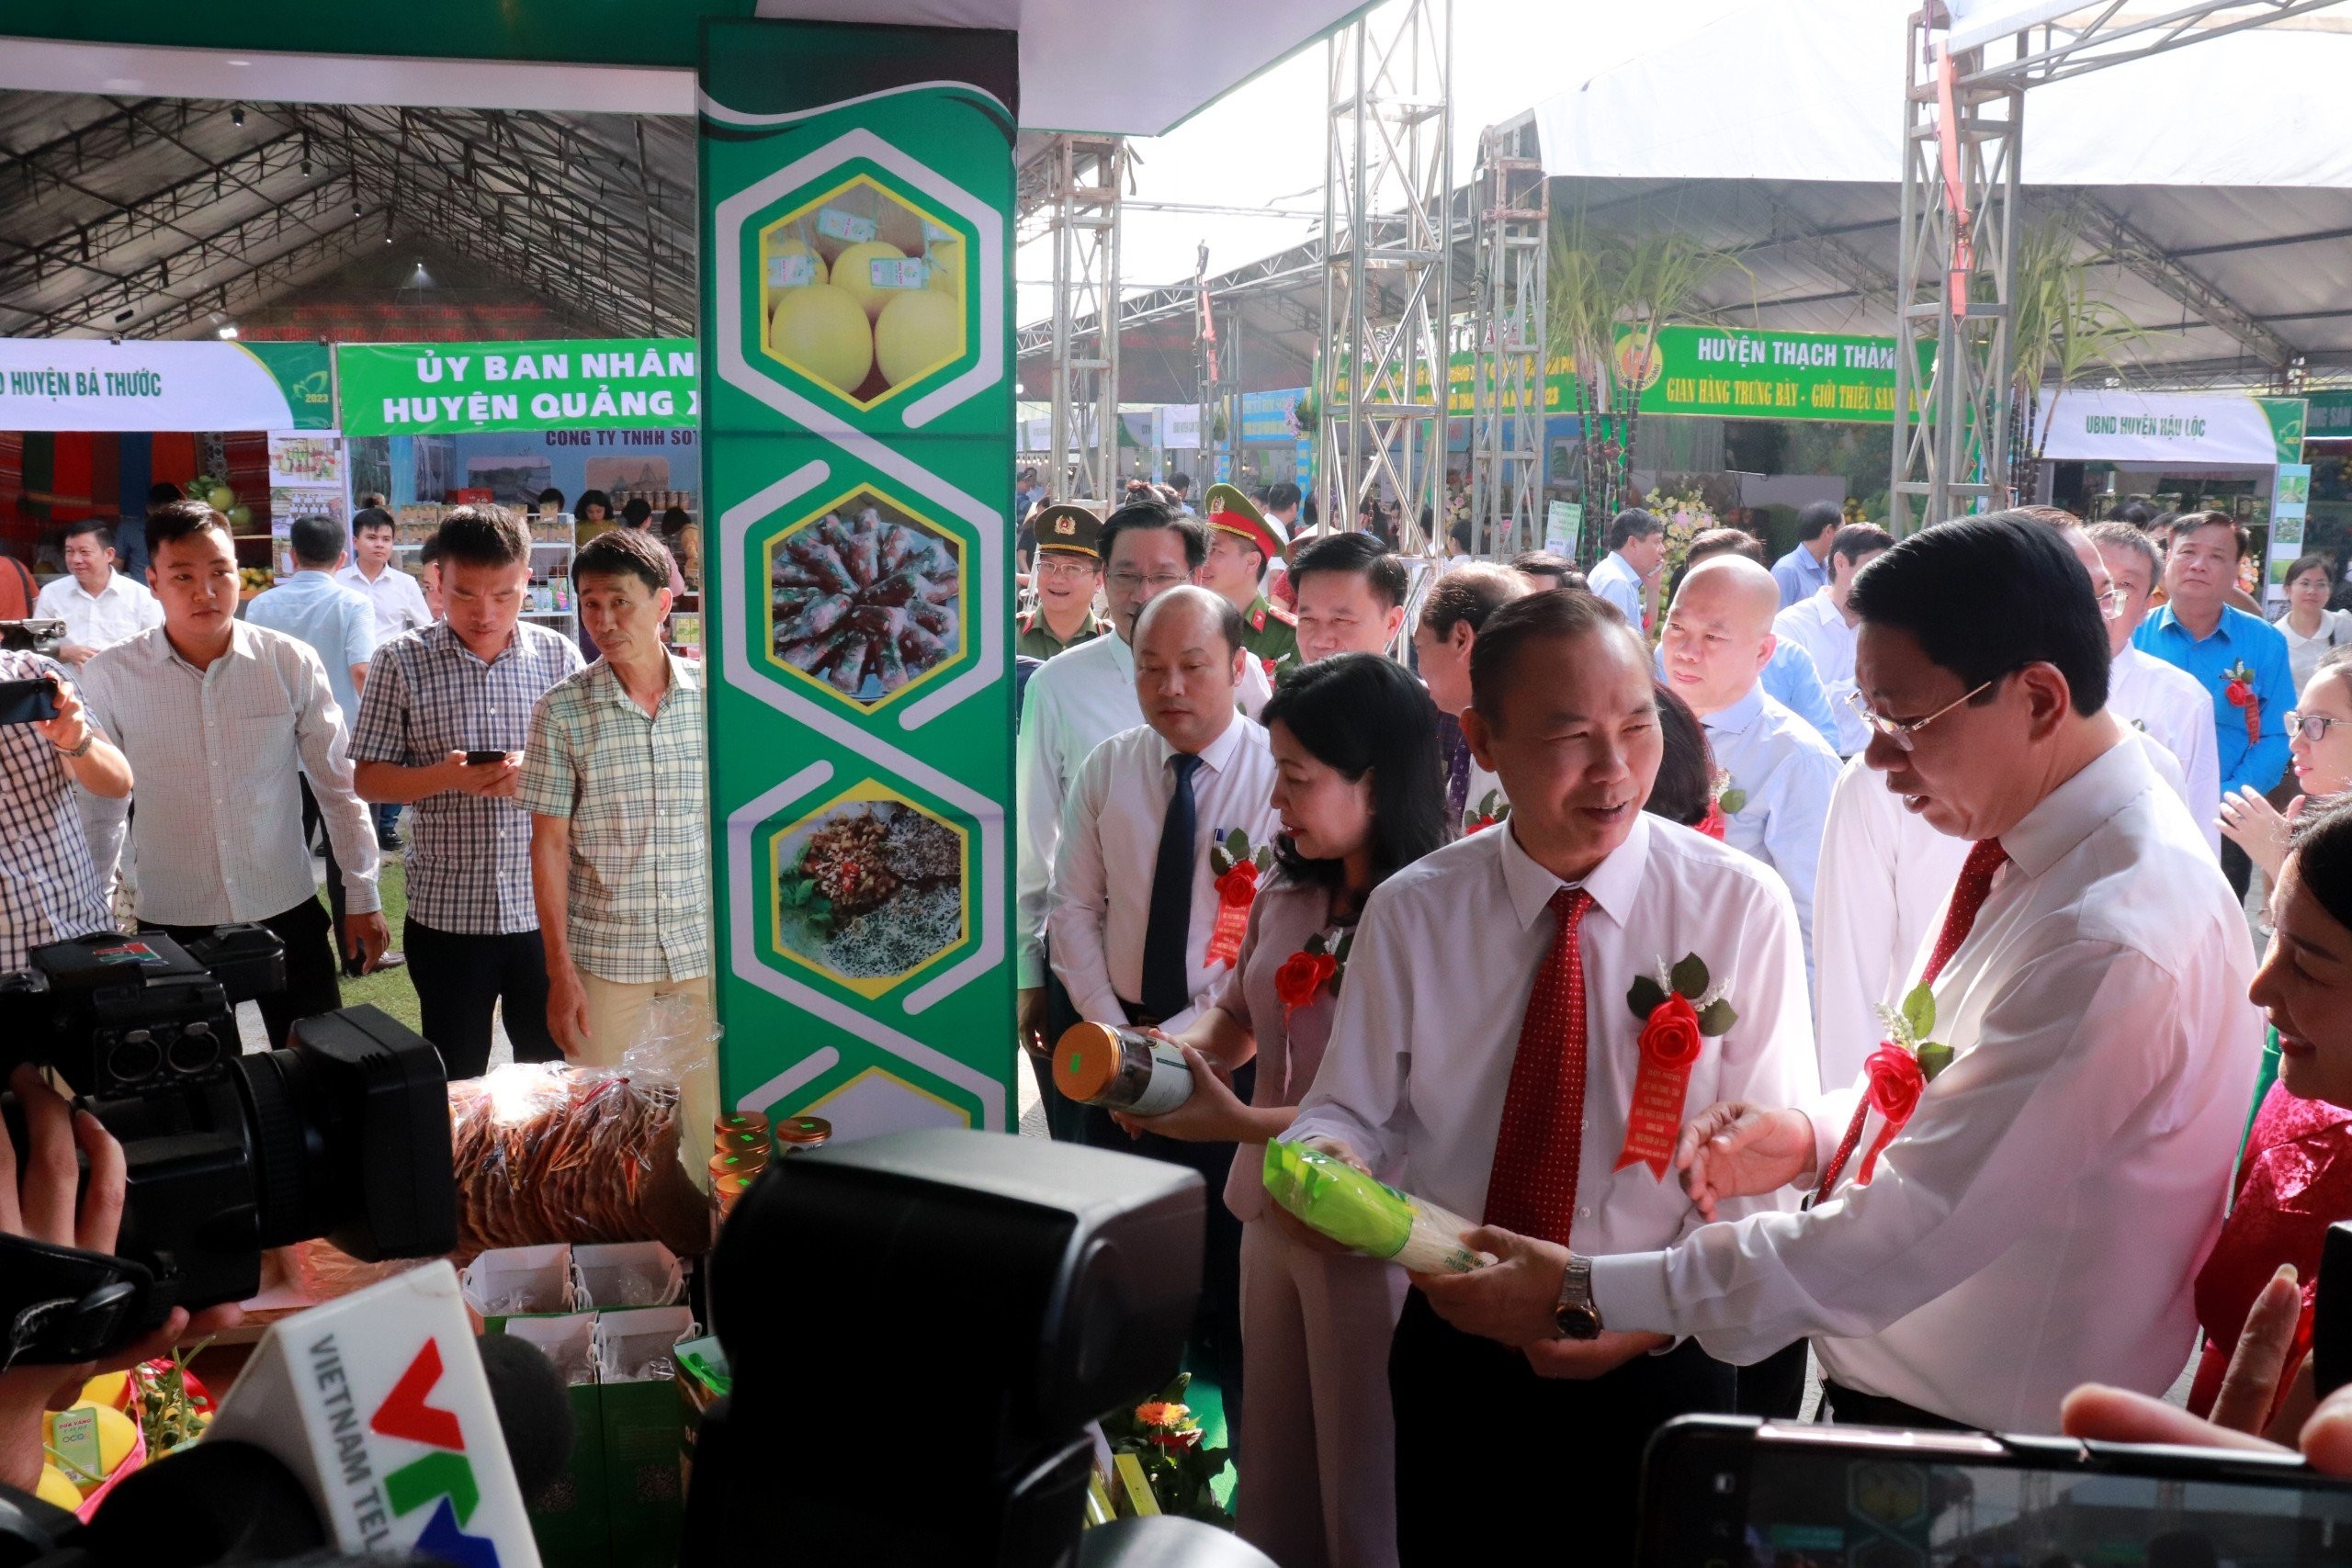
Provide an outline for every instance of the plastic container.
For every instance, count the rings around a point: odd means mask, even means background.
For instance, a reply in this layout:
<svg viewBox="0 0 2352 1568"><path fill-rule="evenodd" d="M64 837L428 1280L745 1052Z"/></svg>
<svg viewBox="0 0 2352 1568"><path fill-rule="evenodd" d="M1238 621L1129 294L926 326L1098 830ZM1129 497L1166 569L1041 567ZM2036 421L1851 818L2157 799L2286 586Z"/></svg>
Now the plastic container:
<svg viewBox="0 0 2352 1568"><path fill-rule="evenodd" d="M1493 1259L1464 1246L1459 1238L1474 1223L1428 1201L1402 1192L1330 1156L1301 1145L1276 1141L1267 1144L1261 1175L1267 1193L1281 1207L1318 1232L1363 1254L1396 1263L1416 1273L1464 1273L1489 1265Z"/></svg>
<svg viewBox="0 0 2352 1568"><path fill-rule="evenodd" d="M1052 1076L1057 1088L1067 1098L1085 1104L1141 1116L1155 1116L1175 1110L1188 1100L1194 1086L1191 1071L1178 1045L1140 1030L1083 1021L1065 1032L1053 1051Z"/></svg>
<svg viewBox="0 0 2352 1568"><path fill-rule="evenodd" d="M779 1153L788 1156L820 1146L830 1140L832 1131L830 1122L822 1117L790 1117L775 1124L773 1130L774 1142Z"/></svg>

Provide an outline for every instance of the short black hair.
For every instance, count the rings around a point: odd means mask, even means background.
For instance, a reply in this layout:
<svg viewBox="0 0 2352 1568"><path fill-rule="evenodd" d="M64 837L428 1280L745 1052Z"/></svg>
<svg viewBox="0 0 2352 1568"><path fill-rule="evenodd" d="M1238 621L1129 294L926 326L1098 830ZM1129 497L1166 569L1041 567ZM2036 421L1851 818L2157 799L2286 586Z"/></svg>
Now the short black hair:
<svg viewBox="0 0 2352 1568"><path fill-rule="evenodd" d="M1181 536L1189 570L1197 571L1205 559L1207 544L1205 529L1197 520L1177 512L1155 499L1136 499L1125 502L1104 520L1097 541L1101 558L1107 570L1115 539L1123 533L1145 529L1173 529Z"/></svg>
<svg viewBox="0 0 2352 1568"><path fill-rule="evenodd" d="M233 531L226 516L205 502L182 499L156 508L147 520L146 537L151 561L164 545L185 539L208 529L216 531L233 545Z"/></svg>
<svg viewBox="0 0 2352 1568"><path fill-rule="evenodd" d="M1651 537L1664 531L1665 524L1657 514L1641 508L1628 508L1618 513L1611 522L1607 538L1608 548L1613 552L1634 539Z"/></svg>
<svg viewBox="0 0 2352 1568"><path fill-rule="evenodd" d="M419 544L416 554L416 559L421 567L434 564L441 558L443 548L437 530L435 534L429 536Z"/></svg>
<svg viewBox="0 0 2352 1568"><path fill-rule="evenodd" d="M1840 526L1834 537L1831 549L1832 556L1854 564L1863 556L1891 548L1894 543L1892 536L1883 529L1869 524L1850 524Z"/></svg>
<svg viewBox="0 0 2352 1568"><path fill-rule="evenodd" d="M1522 646L1532 642L1568 638L1596 632L1625 637L1627 646L1646 667L1650 660L1649 649L1614 604L1587 592L1543 592L1527 594L1502 606L1487 619L1471 651L1472 707L1491 725L1499 725L1505 696Z"/></svg>
<svg viewBox="0 0 2352 1568"><path fill-rule="evenodd" d="M1510 570L1526 576L1548 579L1555 588L1585 589L1587 585L1584 576L1566 557L1548 550L1538 549L1521 552L1513 557L1509 564Z"/></svg>
<svg viewBox="0 0 2352 1568"><path fill-rule="evenodd" d="M1346 572L1364 576L1375 597L1391 609L1403 604L1408 588L1408 578L1402 559L1388 550L1379 538L1367 533L1351 532L1325 536L1300 551L1290 566L1291 581L1297 585L1310 573L1320 571Z"/></svg>
<svg viewBox="0 0 2352 1568"><path fill-rule="evenodd" d="M67 524L62 529L61 543L86 536L97 535L101 548L113 548L114 536L111 526L104 521L96 518L85 518Z"/></svg>
<svg viewBox="0 0 2352 1568"><path fill-rule="evenodd" d="M436 558L464 564L492 567L508 566L531 559L531 537L522 522L507 508L485 503L460 506L447 514L435 530Z"/></svg>
<svg viewBox="0 0 2352 1568"><path fill-rule="evenodd" d="M390 512L378 508L367 508L356 513L352 519L351 533L354 539L364 531L377 527L396 530L396 521Z"/></svg>
<svg viewBox="0 0 2352 1568"><path fill-rule="evenodd" d="M1168 482L1170 487L1180 493L1189 491L1193 483L1190 476L1180 471L1171 474Z"/></svg>
<svg viewBox="0 0 2352 1568"><path fill-rule="evenodd" d="M634 496L622 507L621 519L630 528L642 528L651 518L651 504L642 496Z"/></svg>
<svg viewBox="0 0 2352 1568"><path fill-rule="evenodd" d="M346 549L347 538L343 525L330 516L312 514L296 518L289 526L289 545L294 560L301 567L316 570L328 570L335 566Z"/></svg>
<svg viewBox="0 0 2352 1568"><path fill-rule="evenodd" d="M179 485L168 482L157 482L150 485L147 494L147 506L151 510L187 499L184 489Z"/></svg>
<svg viewBox="0 0 2352 1568"><path fill-rule="evenodd" d="M1768 565L1764 546L1755 536L1740 528L1723 526L1703 530L1693 536L1685 553L1685 567L1720 554L1735 554L1760 565Z"/></svg>
<svg viewBox="0 0 2352 1568"><path fill-rule="evenodd" d="M2146 566L2150 591L2163 580L2163 551L2149 533L2132 522L2118 519L2089 525L2085 531L2095 546L2110 544L2132 553Z"/></svg>
<svg viewBox="0 0 2352 1568"><path fill-rule="evenodd" d="M2243 558L2249 551L2251 541L2247 527L2229 513L2218 510L2181 513L2172 522L2172 537L2177 542L2184 536L2210 527L2226 528L2232 534L2238 558Z"/></svg>
<svg viewBox="0 0 2352 1568"><path fill-rule="evenodd" d="M563 492L559 489L549 487L542 490L536 499L536 505L551 505L559 513L562 509L565 499Z"/></svg>
<svg viewBox="0 0 2352 1568"><path fill-rule="evenodd" d="M2076 713L2094 715L2107 705L2109 657L2107 626L2086 569L2064 536L2044 524L2011 516L1982 516L1940 523L1902 540L1869 564L1855 580L1849 608L1861 621L1903 630L1917 639L1927 658L1973 689L2037 662L2051 663L2066 678Z"/></svg>
<svg viewBox="0 0 2352 1568"><path fill-rule="evenodd" d="M580 549L572 564L571 574L575 583L592 575L636 577L652 592L666 589L669 583L669 558L665 548L643 533L618 527L597 536Z"/></svg>
<svg viewBox="0 0 2352 1568"><path fill-rule="evenodd" d="M1419 612L1419 627L1439 637L1449 637L1457 625L1467 623L1475 634L1493 612L1528 591L1519 574L1509 569L1476 562L1463 564L1441 577L1425 596Z"/></svg>
<svg viewBox="0 0 2352 1568"><path fill-rule="evenodd" d="M1373 801L1372 859L1375 883L1442 846L1451 834L1434 705L1422 683L1391 660L1366 653L1343 653L1294 671L1270 698L1260 717L1264 725L1283 724L1306 751L1351 782L1371 774ZM1306 860L1286 834L1276 840L1277 864L1291 881L1337 889L1344 882L1345 862Z"/></svg>
<svg viewBox="0 0 2352 1568"><path fill-rule="evenodd" d="M1713 801L1713 761L1704 728L1690 706L1662 681L1654 682L1663 746L1660 765L1644 810L1686 827L1696 828L1706 817Z"/></svg>
<svg viewBox="0 0 2352 1568"><path fill-rule="evenodd" d="M2110 514L2109 521L2120 522L2143 531L2157 519L2159 514L2156 509L2145 501L2133 500L2118 506Z"/></svg>
<svg viewBox="0 0 2352 1568"><path fill-rule="evenodd" d="M673 505L666 508L661 515L660 531L664 536L675 536L693 523L692 515L683 507Z"/></svg>
<svg viewBox="0 0 2352 1568"><path fill-rule="evenodd" d="M1836 503L1826 502L1811 502L1798 511L1796 521L1796 536L1800 542L1813 542L1826 529L1838 526L1842 523L1842 509Z"/></svg>
<svg viewBox="0 0 2352 1568"><path fill-rule="evenodd" d="M1290 482L1277 482L1267 487L1264 494L1263 506L1268 512L1282 512L1299 505L1302 500L1300 487Z"/></svg>

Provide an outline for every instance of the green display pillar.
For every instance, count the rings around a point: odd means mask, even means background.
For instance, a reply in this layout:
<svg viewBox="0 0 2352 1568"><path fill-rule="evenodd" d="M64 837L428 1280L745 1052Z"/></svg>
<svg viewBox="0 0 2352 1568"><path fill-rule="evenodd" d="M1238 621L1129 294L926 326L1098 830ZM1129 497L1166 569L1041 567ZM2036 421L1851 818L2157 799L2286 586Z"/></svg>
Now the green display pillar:
<svg viewBox="0 0 2352 1568"><path fill-rule="evenodd" d="M718 1003L728 1104L832 1120L838 1137L940 1124L1012 1130L1012 525L1014 389L1010 318L1016 44L1012 32L743 19L706 23L700 72L707 656Z"/></svg>

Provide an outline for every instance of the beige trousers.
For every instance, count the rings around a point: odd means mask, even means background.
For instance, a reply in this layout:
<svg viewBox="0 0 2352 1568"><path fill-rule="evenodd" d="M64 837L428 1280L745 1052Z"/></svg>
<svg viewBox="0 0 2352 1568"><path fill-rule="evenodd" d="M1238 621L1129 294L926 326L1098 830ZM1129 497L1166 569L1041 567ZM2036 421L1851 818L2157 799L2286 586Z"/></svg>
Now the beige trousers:
<svg viewBox="0 0 2352 1568"><path fill-rule="evenodd" d="M575 1063L581 1066L618 1066L625 1051L638 1040L654 999L667 995L694 998L706 1020L711 1015L712 982L708 976L654 982L627 983L606 980L574 965L586 998L588 1036ZM718 1102L718 1071L715 1058L702 1070L690 1076L684 1087L679 1157L700 1185L707 1185L707 1164Z"/></svg>

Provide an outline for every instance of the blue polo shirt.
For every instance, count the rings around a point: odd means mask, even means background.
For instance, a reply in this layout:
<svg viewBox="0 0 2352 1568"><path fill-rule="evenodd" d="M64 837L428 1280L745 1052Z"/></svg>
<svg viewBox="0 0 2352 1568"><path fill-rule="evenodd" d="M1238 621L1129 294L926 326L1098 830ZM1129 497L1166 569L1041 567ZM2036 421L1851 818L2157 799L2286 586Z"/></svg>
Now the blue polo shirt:
<svg viewBox="0 0 2352 1568"><path fill-rule="evenodd" d="M2258 617L2224 604L2215 631L2200 640L2179 622L2169 604L2151 613L2133 634L2132 646L2187 672L2207 688L2214 706L2221 791L2225 795L2241 786L2265 794L2280 782L2290 755L2284 716L2297 698L2284 635ZM2226 671L2241 664L2252 673L2261 732L2259 740L2248 739L2246 711L2228 702Z"/></svg>

